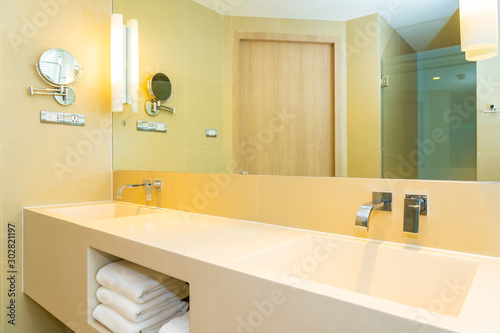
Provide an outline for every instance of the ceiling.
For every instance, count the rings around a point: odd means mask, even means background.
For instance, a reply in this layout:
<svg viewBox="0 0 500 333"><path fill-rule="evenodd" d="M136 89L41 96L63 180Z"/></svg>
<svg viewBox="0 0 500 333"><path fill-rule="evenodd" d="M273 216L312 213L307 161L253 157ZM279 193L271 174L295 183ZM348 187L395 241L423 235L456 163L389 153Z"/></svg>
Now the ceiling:
<svg viewBox="0 0 500 333"><path fill-rule="evenodd" d="M325 20L345 21L375 13L381 13L395 29L452 16L458 7L458 0L194 0L199 3L224 15L237 16L268 17Z"/></svg>

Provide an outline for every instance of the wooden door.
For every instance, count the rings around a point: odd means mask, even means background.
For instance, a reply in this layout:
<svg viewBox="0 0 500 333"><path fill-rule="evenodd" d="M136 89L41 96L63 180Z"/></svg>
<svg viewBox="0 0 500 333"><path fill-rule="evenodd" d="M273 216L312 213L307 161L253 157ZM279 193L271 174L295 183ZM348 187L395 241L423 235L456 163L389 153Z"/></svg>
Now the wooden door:
<svg viewBox="0 0 500 333"><path fill-rule="evenodd" d="M238 60L239 84L237 100L239 104L239 125L237 131L237 156L239 156L239 171L251 174L302 176L334 176L335 164L334 97L334 56L332 44L326 43L263 40L240 40Z"/></svg>

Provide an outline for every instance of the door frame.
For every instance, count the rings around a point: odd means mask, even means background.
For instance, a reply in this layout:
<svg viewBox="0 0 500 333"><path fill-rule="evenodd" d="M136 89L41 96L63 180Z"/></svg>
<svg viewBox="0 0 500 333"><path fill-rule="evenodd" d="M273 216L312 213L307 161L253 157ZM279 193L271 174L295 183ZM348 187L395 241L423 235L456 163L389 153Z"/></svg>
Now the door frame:
<svg viewBox="0 0 500 333"><path fill-rule="evenodd" d="M342 37L338 36L329 36L279 33L243 32L234 32L233 43L233 93L232 97L233 111L233 160L240 162L240 156L239 141L240 135L239 130L240 120L240 42L245 40L250 41L265 41L327 44L331 46L333 59L334 82L333 96L335 140L334 144L335 150L335 176L343 176L343 172L347 168L343 164L343 152L346 152L346 133L342 129L347 127L344 123L346 119L345 90L344 92L345 80L344 70L345 66Z"/></svg>

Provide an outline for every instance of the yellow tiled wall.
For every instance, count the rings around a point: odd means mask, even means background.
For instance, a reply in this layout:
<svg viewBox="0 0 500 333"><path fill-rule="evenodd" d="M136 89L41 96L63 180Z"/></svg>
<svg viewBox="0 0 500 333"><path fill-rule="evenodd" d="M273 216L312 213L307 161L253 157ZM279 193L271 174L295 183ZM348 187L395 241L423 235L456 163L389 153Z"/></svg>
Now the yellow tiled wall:
<svg viewBox="0 0 500 333"><path fill-rule="evenodd" d="M139 1L113 0L113 12L124 14L124 22L132 18L137 19L139 23L139 62L140 76L139 111L136 115L130 112L130 107L126 104L123 113L114 113L114 130L113 165L115 170L167 170L181 172L218 172L223 170L223 142L232 140L230 134L223 130L222 72L223 60L223 19L221 15L191 0L177 0L161 1L155 0ZM157 117L150 117L145 113L144 104L150 98L146 83L156 72L164 72L173 83L173 92L171 100L164 104L176 108L176 115L163 111ZM167 134L161 133L139 132L136 128L136 120L144 120L167 123L168 130ZM219 133L217 138L205 138L205 128L217 129Z"/></svg>
<svg viewBox="0 0 500 333"><path fill-rule="evenodd" d="M477 107L478 111L477 116L477 180L496 181L500 181L500 130L500 114L484 113L488 105L495 104L498 110L500 107L500 55L490 59L477 62Z"/></svg>
<svg viewBox="0 0 500 333"><path fill-rule="evenodd" d="M380 66L379 43L379 14L374 14L346 22L346 33L347 47L346 58L347 66L347 155L348 177L363 177L376 178L381 176L381 127L380 104Z"/></svg>
<svg viewBox="0 0 500 333"><path fill-rule="evenodd" d="M380 79L383 74L381 64L383 58L394 57L415 52L383 17L378 14L374 14L347 21L347 49L346 53L347 79L347 164L349 177L357 177L378 178L382 176L382 135L386 137L397 136L398 140L388 140L384 157L390 161L402 149L411 151L413 143L410 138L402 140L399 131L402 126L391 126L391 123L386 123L382 134L382 118L386 121L405 123L411 112L403 114L397 111L403 107L415 109L412 115L416 121L416 71L414 75L414 85L410 87L408 78L403 82L402 75L391 75L391 85L384 92L386 96L385 114L383 118Z"/></svg>
<svg viewBox="0 0 500 333"><path fill-rule="evenodd" d="M154 192L153 202L147 203L143 189L128 189L123 192L124 201L179 210L260 222L284 226L407 244L500 257L500 243L497 238L500 233L500 206L497 201L500 196L500 185L491 183L345 178L296 177L213 174L198 174L151 172L114 171L113 176L114 192L120 185L140 182L144 177L164 179L164 187L162 193ZM403 233L403 200L405 194L428 194L428 216L420 217L420 231L417 236ZM370 201L373 190L393 192L393 212L373 212L368 232L355 227L355 216L360 205Z"/></svg>
<svg viewBox="0 0 500 333"><path fill-rule="evenodd" d="M6 333L65 332L63 325L22 293L22 207L42 205L104 200L110 200L111 174L111 124L109 90L109 40L111 4L107 1L95 0L80 1L54 0L39 1L35 0L16 1L0 0L0 26L1 32L0 73L0 133L1 233L2 327L1 331ZM75 85L76 101L72 106L60 106L51 96L29 96L29 86L41 88L47 86L37 74L34 64L45 50L51 48L64 48L73 54L84 69L82 79ZM82 127L40 124L40 110L56 111L82 114L86 115L86 125ZM8 267L7 239L7 224L15 225L16 232L16 260L14 268ZM16 298L8 297L7 271L16 271ZM15 298L16 310L15 326L8 323L5 315L7 303Z"/></svg>

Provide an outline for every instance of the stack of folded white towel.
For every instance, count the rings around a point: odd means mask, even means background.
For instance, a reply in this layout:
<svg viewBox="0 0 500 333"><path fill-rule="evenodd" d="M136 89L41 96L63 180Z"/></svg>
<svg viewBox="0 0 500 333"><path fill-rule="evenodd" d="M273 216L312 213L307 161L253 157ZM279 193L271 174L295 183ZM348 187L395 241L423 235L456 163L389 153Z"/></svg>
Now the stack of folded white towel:
<svg viewBox="0 0 500 333"><path fill-rule="evenodd" d="M97 281L101 286L97 291L97 298L100 303L93 312L93 317L113 332L118 333L158 333L161 328L175 318L185 315L189 307L188 303L181 300L188 296L188 284L185 282L127 261L121 260L107 265L100 269L96 277Z"/></svg>
<svg viewBox="0 0 500 333"><path fill-rule="evenodd" d="M159 333L189 333L189 312L188 312L183 315L175 318L170 321L166 324L160 329Z"/></svg>

